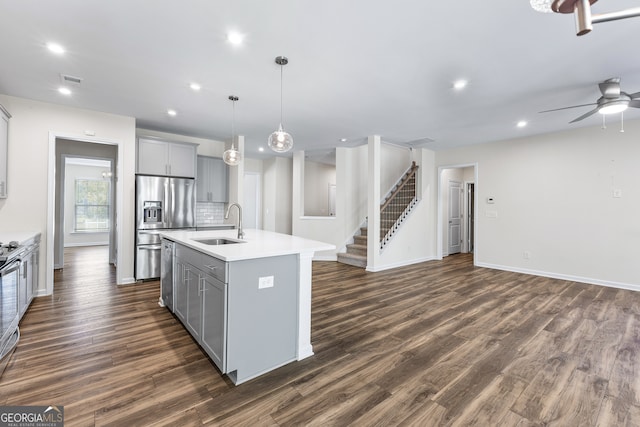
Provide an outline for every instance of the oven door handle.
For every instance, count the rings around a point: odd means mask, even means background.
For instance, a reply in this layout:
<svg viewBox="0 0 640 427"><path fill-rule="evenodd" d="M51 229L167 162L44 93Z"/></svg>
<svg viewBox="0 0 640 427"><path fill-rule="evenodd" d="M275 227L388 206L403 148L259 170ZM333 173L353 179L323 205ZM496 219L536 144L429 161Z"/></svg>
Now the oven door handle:
<svg viewBox="0 0 640 427"><path fill-rule="evenodd" d="M9 263L5 265L0 268L0 276L4 275L14 270L19 269L22 260L19 258L13 260Z"/></svg>

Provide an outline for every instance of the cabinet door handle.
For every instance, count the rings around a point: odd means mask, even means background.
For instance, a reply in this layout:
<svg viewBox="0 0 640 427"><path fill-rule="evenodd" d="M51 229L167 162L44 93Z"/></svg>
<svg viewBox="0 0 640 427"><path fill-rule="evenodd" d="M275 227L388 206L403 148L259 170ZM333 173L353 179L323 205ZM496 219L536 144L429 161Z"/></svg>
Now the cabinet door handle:
<svg viewBox="0 0 640 427"><path fill-rule="evenodd" d="M211 270L214 270L218 268L217 266L213 265L205 265L205 267Z"/></svg>
<svg viewBox="0 0 640 427"><path fill-rule="evenodd" d="M204 277L200 276L199 277L198 290L199 296L202 292L203 295L205 291L204 281Z"/></svg>

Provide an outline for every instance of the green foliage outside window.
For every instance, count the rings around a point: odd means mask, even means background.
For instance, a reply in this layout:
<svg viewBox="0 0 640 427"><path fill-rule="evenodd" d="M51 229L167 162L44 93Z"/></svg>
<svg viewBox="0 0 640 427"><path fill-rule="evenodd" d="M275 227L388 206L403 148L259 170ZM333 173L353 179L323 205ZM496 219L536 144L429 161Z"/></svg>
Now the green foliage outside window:
<svg viewBox="0 0 640 427"><path fill-rule="evenodd" d="M108 181L85 179L76 179L75 184L75 231L85 231L104 232L109 230L109 220L110 182Z"/></svg>

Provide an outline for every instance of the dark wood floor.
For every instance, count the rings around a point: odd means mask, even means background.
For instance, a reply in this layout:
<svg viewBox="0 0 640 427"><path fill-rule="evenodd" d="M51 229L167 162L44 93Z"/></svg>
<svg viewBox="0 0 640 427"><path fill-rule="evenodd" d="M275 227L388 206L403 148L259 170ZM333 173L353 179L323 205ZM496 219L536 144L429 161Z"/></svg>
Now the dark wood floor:
<svg viewBox="0 0 640 427"><path fill-rule="evenodd" d="M339 426L446 425L511 426L640 426L640 293L473 267L470 255L449 256L444 260L378 273L367 273L360 269L331 262L314 262L312 326L313 357L289 365L237 387L222 376L168 310L158 306L159 282L118 287L104 247L67 251L65 269L55 274L55 295L36 299L21 323L22 338L0 382L0 405L64 405L66 426L113 425L117 426L166 425L298 426L305 425Z"/></svg>

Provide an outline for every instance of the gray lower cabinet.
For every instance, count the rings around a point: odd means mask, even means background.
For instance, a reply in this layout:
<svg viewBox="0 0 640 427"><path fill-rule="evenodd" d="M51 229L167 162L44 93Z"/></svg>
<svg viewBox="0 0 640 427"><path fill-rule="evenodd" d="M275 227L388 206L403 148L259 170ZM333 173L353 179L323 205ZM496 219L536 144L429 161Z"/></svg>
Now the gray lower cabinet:
<svg viewBox="0 0 640 427"><path fill-rule="evenodd" d="M175 278L174 282L175 314L223 374L227 374L236 385L295 360L297 356L298 306L298 255L290 255L226 262L176 243L174 263Z"/></svg>
<svg viewBox="0 0 640 427"><path fill-rule="evenodd" d="M199 270L188 263L185 268L185 283L187 291L187 301L186 326L197 341L199 340L201 335L202 321L202 301L201 278L201 274Z"/></svg>
<svg viewBox="0 0 640 427"><path fill-rule="evenodd" d="M38 285L39 263L39 243L31 243L22 256L21 270L20 274L18 299L19 307L19 316L22 317L25 313L37 291Z"/></svg>
<svg viewBox="0 0 640 427"><path fill-rule="evenodd" d="M227 285L219 280L207 275L202 278L203 286L203 304L201 345L210 357L223 373L226 372L226 346L227 338L226 334L227 328Z"/></svg>
<svg viewBox="0 0 640 427"><path fill-rule="evenodd" d="M174 291L175 305L174 312L179 319L184 323L186 323L187 315L187 289L184 278L185 272L185 262L176 255L174 262Z"/></svg>
<svg viewBox="0 0 640 427"><path fill-rule="evenodd" d="M223 281L226 277L226 263L198 252L182 245L176 244L175 249L175 263L176 279L174 283L175 303L175 313L187 329L223 373L226 369L227 293L227 284Z"/></svg>

